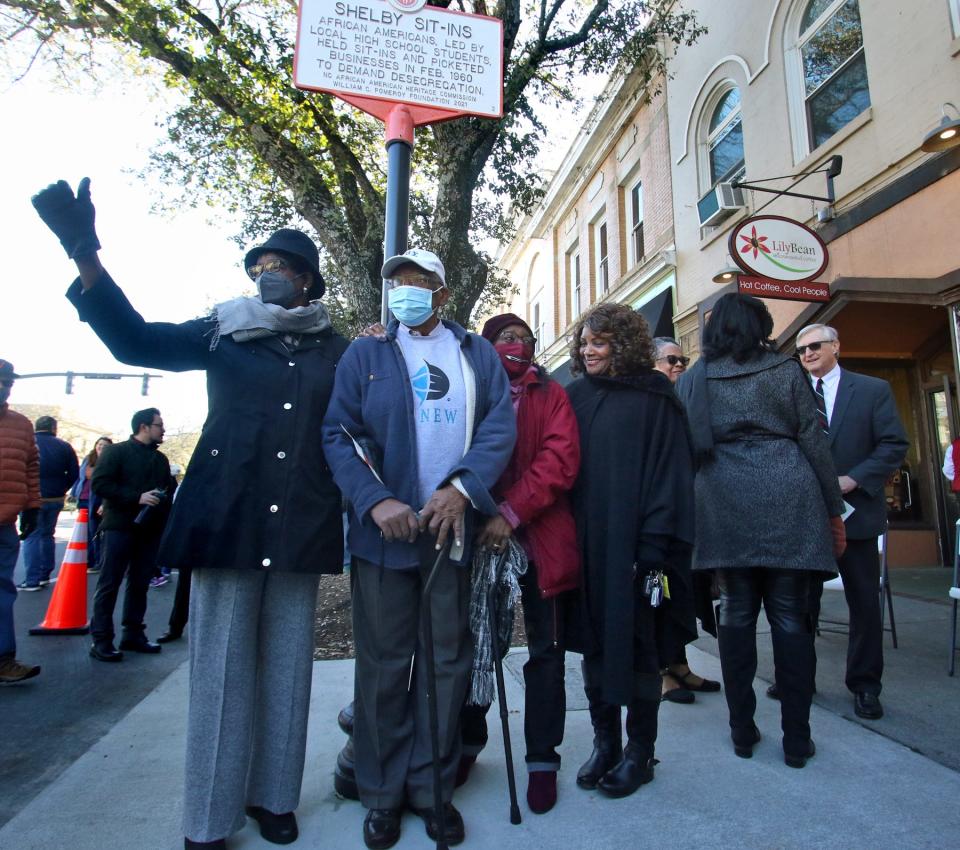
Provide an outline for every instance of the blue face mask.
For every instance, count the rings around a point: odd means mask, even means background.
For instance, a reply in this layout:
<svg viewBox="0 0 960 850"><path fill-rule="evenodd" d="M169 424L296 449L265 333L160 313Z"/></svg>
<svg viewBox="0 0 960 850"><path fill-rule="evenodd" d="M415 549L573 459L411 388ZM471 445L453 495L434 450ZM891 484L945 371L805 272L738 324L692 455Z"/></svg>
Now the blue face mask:
<svg viewBox="0 0 960 850"><path fill-rule="evenodd" d="M388 306L400 323L410 328L417 327L428 321L435 311L432 304L434 291L415 286L406 285L393 288L388 293Z"/></svg>
<svg viewBox="0 0 960 850"><path fill-rule="evenodd" d="M286 307L293 302L301 290L294 282L297 278L289 279L280 272L262 272L255 281L260 299L264 304L274 304L282 307Z"/></svg>

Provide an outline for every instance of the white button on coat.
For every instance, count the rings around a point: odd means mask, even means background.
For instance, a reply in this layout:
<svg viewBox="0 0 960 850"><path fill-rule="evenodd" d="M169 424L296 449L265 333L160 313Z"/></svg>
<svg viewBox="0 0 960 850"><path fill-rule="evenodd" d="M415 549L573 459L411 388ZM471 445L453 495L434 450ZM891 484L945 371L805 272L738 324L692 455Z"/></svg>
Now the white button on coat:
<svg viewBox="0 0 960 850"><path fill-rule="evenodd" d="M274 504L270 506L270 511L271 513L275 513L279 510L278 506Z"/></svg>
<svg viewBox="0 0 960 850"><path fill-rule="evenodd" d="M268 568L271 564L271 559L269 558L264 558L261 563L263 564L261 565Z"/></svg>
<svg viewBox="0 0 960 850"><path fill-rule="evenodd" d="M283 459L286 457L286 453L284 451L280 451L276 454L279 459Z"/></svg>
<svg viewBox="0 0 960 850"><path fill-rule="evenodd" d="M219 452L218 453L218 449L212 449L211 451L211 455L213 456L217 456Z"/></svg>
<svg viewBox="0 0 960 850"><path fill-rule="evenodd" d="M289 402L283 404L283 409L288 410L292 409L292 404Z"/></svg>

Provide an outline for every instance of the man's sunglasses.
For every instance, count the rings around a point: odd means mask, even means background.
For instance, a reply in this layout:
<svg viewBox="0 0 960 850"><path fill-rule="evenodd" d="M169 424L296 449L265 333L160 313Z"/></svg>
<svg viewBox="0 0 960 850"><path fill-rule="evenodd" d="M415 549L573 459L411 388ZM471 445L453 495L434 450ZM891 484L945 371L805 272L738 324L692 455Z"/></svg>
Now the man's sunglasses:
<svg viewBox="0 0 960 850"><path fill-rule="evenodd" d="M808 349L812 352L818 352L824 344L831 342L831 340L820 340L796 347L796 352L797 356L802 357Z"/></svg>
<svg viewBox="0 0 960 850"><path fill-rule="evenodd" d="M670 366L674 366L679 363L685 368L687 367L690 361L689 357L680 355L680 356L671 354L657 359L658 361L662 360L666 360Z"/></svg>

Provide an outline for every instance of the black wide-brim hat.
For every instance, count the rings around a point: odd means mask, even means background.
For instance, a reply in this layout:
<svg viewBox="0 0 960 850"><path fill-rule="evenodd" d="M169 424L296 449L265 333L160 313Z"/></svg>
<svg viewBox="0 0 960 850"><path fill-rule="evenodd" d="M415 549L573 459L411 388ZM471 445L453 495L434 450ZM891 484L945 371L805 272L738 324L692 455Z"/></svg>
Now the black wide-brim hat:
<svg viewBox="0 0 960 850"><path fill-rule="evenodd" d="M244 267L249 268L255 264L262 253L271 252L290 255L300 258L314 275L314 282L306 293L311 300L322 298L325 292L325 283L319 268L319 252L313 241L304 232L290 228L283 228L274 232L265 243L250 249L245 256Z"/></svg>
<svg viewBox="0 0 960 850"><path fill-rule="evenodd" d="M14 380L20 377L15 373L13 365L8 361L0 359L0 379L7 380Z"/></svg>

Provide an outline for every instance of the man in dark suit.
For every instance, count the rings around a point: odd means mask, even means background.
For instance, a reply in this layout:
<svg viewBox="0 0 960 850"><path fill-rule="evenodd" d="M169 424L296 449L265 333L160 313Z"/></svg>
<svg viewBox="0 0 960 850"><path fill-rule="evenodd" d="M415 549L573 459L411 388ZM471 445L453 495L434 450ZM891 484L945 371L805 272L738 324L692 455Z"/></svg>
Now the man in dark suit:
<svg viewBox="0 0 960 850"><path fill-rule="evenodd" d="M797 338L797 353L811 380L820 413L822 427L826 430L844 498L854 510L846 519L847 547L838 564L849 609L849 637L845 683L854 696L855 713L865 719L879 719L884 714L879 698L883 665L882 632L879 602L880 573L877 538L888 527L884 483L903 461L909 444L887 381L847 371L838 364L840 344L836 329L817 323L801 330ZM811 613L817 618L822 587L819 582Z"/></svg>

